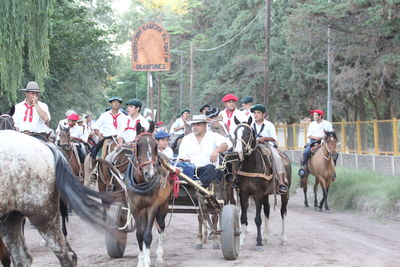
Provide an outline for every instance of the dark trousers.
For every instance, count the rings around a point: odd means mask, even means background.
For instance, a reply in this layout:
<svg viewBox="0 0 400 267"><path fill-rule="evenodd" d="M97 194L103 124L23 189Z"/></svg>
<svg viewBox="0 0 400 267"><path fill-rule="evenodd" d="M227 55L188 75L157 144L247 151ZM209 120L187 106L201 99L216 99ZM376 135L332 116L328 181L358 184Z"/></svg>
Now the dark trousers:
<svg viewBox="0 0 400 267"><path fill-rule="evenodd" d="M199 178L202 183L202 186L206 188L207 187L214 181L221 182L222 180L223 173L221 170L217 170L214 165L210 164L209 164L202 167L198 167L197 170L197 174Z"/></svg>
<svg viewBox="0 0 400 267"><path fill-rule="evenodd" d="M303 152L303 158L301 164L303 166L305 166L306 165L309 158L311 154L311 148L318 143L320 142L316 140L311 140L310 143L307 144L305 150Z"/></svg>

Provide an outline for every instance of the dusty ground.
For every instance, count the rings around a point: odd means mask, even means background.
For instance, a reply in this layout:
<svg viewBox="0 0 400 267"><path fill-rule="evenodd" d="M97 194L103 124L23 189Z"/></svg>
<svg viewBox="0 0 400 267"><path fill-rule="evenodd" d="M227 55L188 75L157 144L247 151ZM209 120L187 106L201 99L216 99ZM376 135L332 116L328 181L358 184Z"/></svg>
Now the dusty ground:
<svg viewBox="0 0 400 267"><path fill-rule="evenodd" d="M333 211L328 213L316 211L312 208L304 208L302 194L298 193L290 199L287 221L288 244L283 247L280 243L281 222L278 210L271 212L270 232L270 242L264 246L264 251L260 252L255 250L255 239L256 231L254 221L254 209L250 209L249 231L245 247L240 252L238 260L234 261L225 261L220 250L213 250L210 242L201 250L195 250L197 222L196 216L188 214L174 215L167 231L167 237L164 257L166 266L303 266L400 266L400 223L391 221L379 221L361 216ZM128 235L128 245L123 259L110 259L107 254L104 242L104 234L93 229L76 216L72 216L68 228L70 233L68 240L78 256L78 266L137 266L137 251L136 236L132 233ZM40 236L29 224L26 228L27 243L33 257L33 266L59 266L58 261L48 248L40 246ZM152 250L152 262L155 260L156 240Z"/></svg>

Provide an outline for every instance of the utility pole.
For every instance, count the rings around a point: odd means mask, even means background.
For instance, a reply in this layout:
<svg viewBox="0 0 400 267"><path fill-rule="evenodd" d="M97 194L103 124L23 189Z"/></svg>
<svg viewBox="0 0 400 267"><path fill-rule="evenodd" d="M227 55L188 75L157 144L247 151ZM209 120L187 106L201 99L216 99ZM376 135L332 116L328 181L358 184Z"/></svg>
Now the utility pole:
<svg viewBox="0 0 400 267"><path fill-rule="evenodd" d="M155 119L154 114L154 110L153 93L153 85L152 76L151 72L148 72L148 93L150 101L150 105L151 115L152 120L154 120Z"/></svg>
<svg viewBox="0 0 400 267"><path fill-rule="evenodd" d="M181 69L180 76L180 88L179 95L180 93L179 102L179 107L181 111L183 107L183 69L182 71L183 63L183 52L184 51L180 50L180 71Z"/></svg>
<svg viewBox="0 0 400 267"><path fill-rule="evenodd" d="M270 0L266 0L265 21L265 62L264 83L264 91L263 93L264 103L269 109L269 104L270 84L269 82L270 78L270 69L269 65L270 53L270 33L271 23L270 16L271 18Z"/></svg>
<svg viewBox="0 0 400 267"><path fill-rule="evenodd" d="M157 81L158 93L157 110L157 121L159 121L162 119L160 118L161 112L161 84L159 75L157 75Z"/></svg>
<svg viewBox="0 0 400 267"><path fill-rule="evenodd" d="M327 119L328 121L332 121L332 61L331 51L332 49L331 28L329 23L328 25L327 33L328 37L327 56L328 67L327 88Z"/></svg>
<svg viewBox="0 0 400 267"><path fill-rule="evenodd" d="M193 114L193 91L194 73L194 65L193 58L194 50L193 43L191 43L190 46L190 84L189 101L190 110Z"/></svg>

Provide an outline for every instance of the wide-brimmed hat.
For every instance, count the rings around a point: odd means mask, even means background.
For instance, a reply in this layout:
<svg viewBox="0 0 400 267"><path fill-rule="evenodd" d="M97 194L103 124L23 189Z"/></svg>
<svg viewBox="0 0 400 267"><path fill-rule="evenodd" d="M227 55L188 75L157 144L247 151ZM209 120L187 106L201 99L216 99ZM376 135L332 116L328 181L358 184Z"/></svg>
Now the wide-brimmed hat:
<svg viewBox="0 0 400 267"><path fill-rule="evenodd" d="M205 123L207 122L206 117L206 116L202 114L203 115L195 115L193 116L191 121L187 122L190 124L201 123Z"/></svg>
<svg viewBox="0 0 400 267"><path fill-rule="evenodd" d="M34 81L31 81L27 83L26 88L21 89L22 91L29 92L33 92L40 93L40 91L38 83Z"/></svg>

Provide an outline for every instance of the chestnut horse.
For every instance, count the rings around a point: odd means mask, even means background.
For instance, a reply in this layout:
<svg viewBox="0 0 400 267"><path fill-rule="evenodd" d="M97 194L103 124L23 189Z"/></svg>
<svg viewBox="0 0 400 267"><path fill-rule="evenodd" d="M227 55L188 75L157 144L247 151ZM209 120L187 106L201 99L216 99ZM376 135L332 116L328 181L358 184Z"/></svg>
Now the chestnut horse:
<svg viewBox="0 0 400 267"><path fill-rule="evenodd" d="M69 127L65 127L61 126L60 129L60 138L58 144L59 147L61 147L65 154L65 155L69 162L75 176L79 177L81 182L83 182L84 178L83 171L83 167L80 161L76 146L78 145L70 139L70 134Z"/></svg>
<svg viewBox="0 0 400 267"><path fill-rule="evenodd" d="M302 185L305 199L304 202L305 207L309 207L308 203L307 194L307 189L308 175L311 174L315 176L314 193L314 207L322 210L324 204L325 210L329 210L328 202L327 200L330 186L332 182L332 178L335 172L335 167L334 160L337 156L337 152L336 148L337 144L337 138L335 132L325 132L325 136L322 140L321 147L317 149L308 161L308 170L305 176L301 180ZM317 193L318 186L320 183L323 193L323 197L318 206Z"/></svg>
<svg viewBox="0 0 400 267"><path fill-rule="evenodd" d="M251 127L252 117L249 117L248 123L241 123L234 117L235 123L238 125L235 131L235 136L234 151L238 153L240 158L239 169L237 173L241 211L241 237L240 242L242 247L244 244L247 225L247 210L249 203L249 197L253 196L256 209L255 223L257 227L256 250L261 251L263 246L261 234L261 226L262 222L261 211L263 208L265 217L264 232L264 241L268 243L268 232L269 234L268 224L270 212L269 195L273 194L276 195L278 182L275 177L271 162L263 160L264 156L257 144L253 128ZM289 198L289 191L285 194L281 194L281 211L282 224L281 239L283 245L287 240L285 222L285 218L287 214L287 206ZM291 165L286 154L280 153L288 163L285 167L288 188L290 188L291 182Z"/></svg>
<svg viewBox="0 0 400 267"><path fill-rule="evenodd" d="M152 241L152 229L155 221L158 226L159 235L156 264L163 264L163 242L165 238L164 230L165 228L165 218L167 214L170 195L172 189L172 185L168 179L169 173L161 164L162 155L158 153L157 143L153 136L154 126L154 122L151 122L148 132L144 132L139 122L137 126L137 135L135 139L133 152L134 152L133 160L129 165L125 175L124 182L127 188L127 197L128 203L136 224L136 235L139 247L139 259L138 266L146 267L150 266L150 248Z"/></svg>

